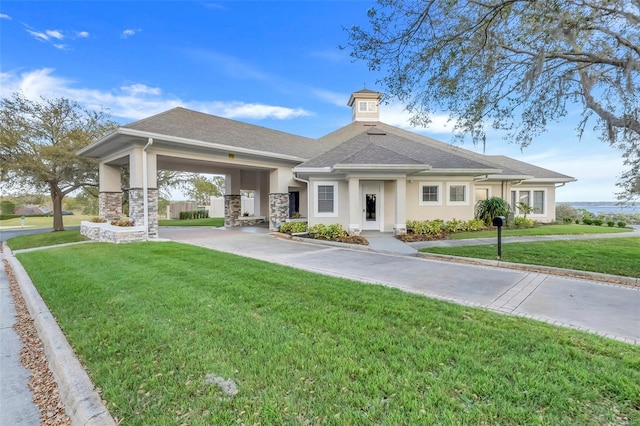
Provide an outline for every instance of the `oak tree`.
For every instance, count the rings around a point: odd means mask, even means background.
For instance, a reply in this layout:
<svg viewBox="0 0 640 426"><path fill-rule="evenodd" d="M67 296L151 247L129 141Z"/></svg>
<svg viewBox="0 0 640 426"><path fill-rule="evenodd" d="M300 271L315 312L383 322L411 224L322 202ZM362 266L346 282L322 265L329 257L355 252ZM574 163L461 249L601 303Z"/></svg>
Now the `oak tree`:
<svg viewBox="0 0 640 426"><path fill-rule="evenodd" d="M352 57L366 61L371 70L382 71L383 78L380 82L388 93L406 105L415 125L427 125L433 112L444 110L449 112L459 137L469 135L475 143L484 143L489 128L505 130L506 138L525 147L551 124L564 118L576 108L582 113L576 124L579 137L587 126L593 126L600 138L621 151L627 169L620 177L621 199L634 200L640 195L640 119L639 115L640 77L640 3L636 0L381 0L368 11L369 25L347 28Z"/></svg>
<svg viewBox="0 0 640 426"><path fill-rule="evenodd" d="M0 99L0 177L6 185L14 190L25 189L49 191L53 204L53 231L64 230L62 215L62 200L68 194L80 188L88 186L97 186L97 165L96 160L77 156L77 151L114 130L117 126L115 122L110 121L108 113L103 110L95 111L84 108L77 103L66 98L31 100L18 93L14 93L11 97Z"/></svg>

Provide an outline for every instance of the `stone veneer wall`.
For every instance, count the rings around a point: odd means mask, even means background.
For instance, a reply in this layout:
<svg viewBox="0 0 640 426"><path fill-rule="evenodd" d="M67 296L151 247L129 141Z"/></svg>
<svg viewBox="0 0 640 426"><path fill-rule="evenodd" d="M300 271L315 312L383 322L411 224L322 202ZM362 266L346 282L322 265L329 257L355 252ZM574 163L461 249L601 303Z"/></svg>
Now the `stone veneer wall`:
<svg viewBox="0 0 640 426"><path fill-rule="evenodd" d="M120 220L122 216L122 192L99 192L99 217L109 220Z"/></svg>
<svg viewBox="0 0 640 426"><path fill-rule="evenodd" d="M285 223L289 216L289 193L269 193L269 229L272 231L277 231L282 223Z"/></svg>
<svg viewBox="0 0 640 426"><path fill-rule="evenodd" d="M81 221L81 234L94 241L117 243L122 243L144 241L146 240L146 235L144 226L126 227L113 226L108 223L97 223L86 221Z"/></svg>
<svg viewBox="0 0 640 426"><path fill-rule="evenodd" d="M141 188L131 188L129 191L129 216L136 226L144 226L144 190ZM148 199L148 223L149 227L148 234L149 238L158 238L158 189L147 189Z"/></svg>
<svg viewBox="0 0 640 426"><path fill-rule="evenodd" d="M227 227L233 227L242 226L238 219L241 217L241 195L224 195L224 225Z"/></svg>

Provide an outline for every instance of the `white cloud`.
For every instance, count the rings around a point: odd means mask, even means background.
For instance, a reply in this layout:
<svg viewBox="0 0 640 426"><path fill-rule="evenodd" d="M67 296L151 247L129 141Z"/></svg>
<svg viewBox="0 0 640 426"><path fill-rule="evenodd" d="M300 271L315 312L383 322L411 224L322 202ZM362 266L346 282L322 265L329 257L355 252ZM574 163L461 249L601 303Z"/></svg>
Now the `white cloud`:
<svg viewBox="0 0 640 426"><path fill-rule="evenodd" d="M54 38L60 40L64 39L64 35L58 30L46 30L45 33L46 33L48 37Z"/></svg>
<svg viewBox="0 0 640 426"><path fill-rule="evenodd" d="M140 29L125 29L121 34L121 38L123 38L125 39L136 34L137 33L143 31Z"/></svg>
<svg viewBox="0 0 640 426"><path fill-rule="evenodd" d="M78 102L91 109L107 108L114 117L122 118L126 121L137 120L180 106L229 118L240 119L286 119L312 115L309 111L303 109L253 103L212 101L208 102L184 100L177 98L162 97L162 89L140 84L133 84L110 91L82 88L75 88L72 81L55 76L53 69L46 68L22 73L12 72L0 73L0 96L6 97L17 91L21 91L25 97L36 100L41 97L50 98L64 97Z"/></svg>
<svg viewBox="0 0 640 426"><path fill-rule="evenodd" d="M404 106L398 103L382 104L380 110L380 120L385 123L408 130L420 133L437 134L443 134L452 135L454 124L449 121L449 117L443 113L431 114L431 123L426 127L418 127L410 125L411 114L406 111Z"/></svg>
<svg viewBox="0 0 640 426"><path fill-rule="evenodd" d="M320 99L329 103L336 106L345 107L346 109L347 103L347 99L343 93L338 93L323 89L310 88L311 93Z"/></svg>
<svg viewBox="0 0 640 426"><path fill-rule="evenodd" d="M40 41L47 41L49 40L49 36L47 34L40 32L35 31L28 29L25 30L35 38Z"/></svg>
<svg viewBox="0 0 640 426"><path fill-rule="evenodd" d="M12 19L9 15L1 13L0 14L0 19L5 19L10 20Z"/></svg>
<svg viewBox="0 0 640 426"><path fill-rule="evenodd" d="M122 91L131 95L161 95L161 89L156 87L150 87L144 84L133 84L128 86L123 86L120 88Z"/></svg>
<svg viewBox="0 0 640 426"><path fill-rule="evenodd" d="M238 119L287 119L304 116L309 116L313 114L301 108L292 108L262 104L237 102L220 102L198 103L192 105L200 111L206 112L212 114L229 118Z"/></svg>
<svg viewBox="0 0 640 426"><path fill-rule="evenodd" d="M79 38L88 38L90 36L89 32L85 31L80 31L76 33L76 36Z"/></svg>
<svg viewBox="0 0 640 426"><path fill-rule="evenodd" d="M62 44L53 44L54 47L60 50L70 50L70 47L68 45Z"/></svg>

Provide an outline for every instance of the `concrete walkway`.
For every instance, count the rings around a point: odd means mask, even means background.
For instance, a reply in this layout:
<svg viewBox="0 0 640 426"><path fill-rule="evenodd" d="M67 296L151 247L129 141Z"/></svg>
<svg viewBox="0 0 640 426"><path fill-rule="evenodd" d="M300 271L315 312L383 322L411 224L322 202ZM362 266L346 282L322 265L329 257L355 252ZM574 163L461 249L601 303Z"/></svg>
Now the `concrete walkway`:
<svg viewBox="0 0 640 426"><path fill-rule="evenodd" d="M28 382L31 372L20 363L20 354L22 343L17 333L13 330L13 326L16 322L16 312L12 295L10 291L8 278L5 271L4 263L0 267L0 425L30 426L39 424L40 414L32 399L32 393L28 386Z"/></svg>
<svg viewBox="0 0 640 426"><path fill-rule="evenodd" d="M486 266L470 265L421 258L413 256L376 252L369 248L319 244L305 241L294 241L255 231L182 228L160 228L160 237L315 272L389 286L435 298L509 314L527 317L554 324L592 332L600 335L634 344L640 344L640 288L610 284L594 281Z"/></svg>

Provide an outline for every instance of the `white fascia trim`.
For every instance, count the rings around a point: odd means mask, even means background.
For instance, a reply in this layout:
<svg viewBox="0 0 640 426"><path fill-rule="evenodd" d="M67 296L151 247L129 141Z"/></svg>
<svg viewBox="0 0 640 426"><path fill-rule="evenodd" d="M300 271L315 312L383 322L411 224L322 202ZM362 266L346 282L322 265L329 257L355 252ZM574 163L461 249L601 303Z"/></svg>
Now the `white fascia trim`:
<svg viewBox="0 0 640 426"><path fill-rule="evenodd" d="M449 175L453 174L474 175L487 175L491 176L491 174L499 173L503 170L499 169L471 169L449 168L446 169L442 168L432 168L419 174L430 175Z"/></svg>
<svg viewBox="0 0 640 426"><path fill-rule="evenodd" d="M119 134L122 129L123 128L118 128L117 130L102 138L97 141L92 143L76 152L77 156L85 156L86 153L90 151L94 148L115 137Z"/></svg>
<svg viewBox="0 0 640 426"><path fill-rule="evenodd" d="M488 179L493 180L504 180L502 181L511 180L516 180L520 181L525 180L529 180L534 178L534 176L530 175L490 175L489 174Z"/></svg>
<svg viewBox="0 0 640 426"><path fill-rule="evenodd" d="M524 183L552 183L565 182L563 183L570 182L574 182L578 180L575 178L535 178L533 177L529 179Z"/></svg>
<svg viewBox="0 0 640 426"><path fill-rule="evenodd" d="M333 170L370 170L383 171L387 170L392 171L423 171L430 170L431 166L428 165L400 164L347 164L339 163L334 165Z"/></svg>
<svg viewBox="0 0 640 426"><path fill-rule="evenodd" d="M309 160L294 156L279 154L232 146L194 140L186 138L172 136L124 128L119 128L116 133L122 135L153 139L162 142L172 142L194 147L211 149L215 149L226 152L239 153L269 158L273 158L299 162L303 162ZM104 138L77 153L80 155L93 147L97 146L114 134Z"/></svg>
<svg viewBox="0 0 640 426"><path fill-rule="evenodd" d="M331 167L319 167L315 168L311 167L295 167L292 169L294 173L328 173L332 172L332 171Z"/></svg>

